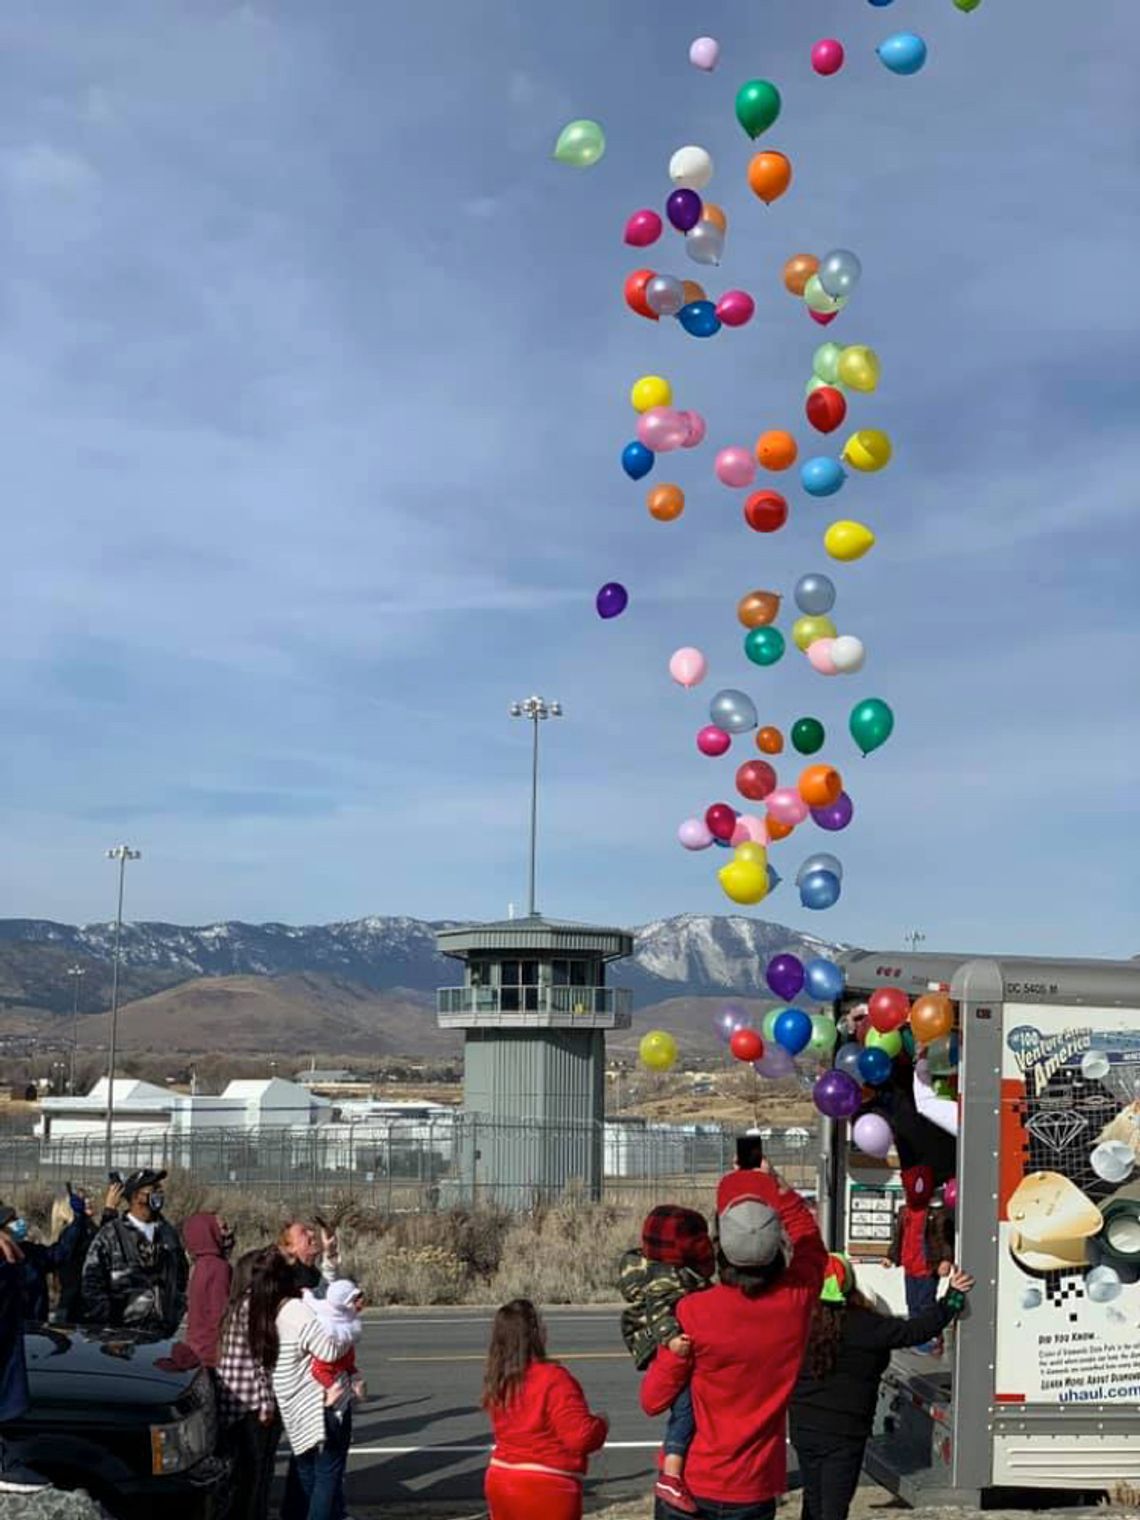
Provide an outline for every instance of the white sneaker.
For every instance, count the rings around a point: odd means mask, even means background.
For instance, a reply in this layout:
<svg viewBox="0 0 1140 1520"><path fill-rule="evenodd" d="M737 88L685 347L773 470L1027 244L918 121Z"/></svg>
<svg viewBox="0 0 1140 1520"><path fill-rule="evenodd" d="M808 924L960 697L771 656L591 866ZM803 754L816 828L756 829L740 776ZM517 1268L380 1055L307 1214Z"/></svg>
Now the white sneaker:
<svg viewBox="0 0 1140 1520"><path fill-rule="evenodd" d="M18 1461L12 1461L0 1468L0 1493L32 1493L53 1487L49 1480Z"/></svg>

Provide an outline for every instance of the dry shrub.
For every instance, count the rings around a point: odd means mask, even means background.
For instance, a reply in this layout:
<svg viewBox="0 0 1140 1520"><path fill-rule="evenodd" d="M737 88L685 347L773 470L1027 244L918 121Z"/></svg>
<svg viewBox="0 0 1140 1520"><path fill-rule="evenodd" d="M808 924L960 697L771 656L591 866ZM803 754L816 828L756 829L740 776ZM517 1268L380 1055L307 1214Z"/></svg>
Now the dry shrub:
<svg viewBox="0 0 1140 1520"><path fill-rule="evenodd" d="M392 1304L456 1304L463 1301L468 1280L467 1270L458 1255L439 1245L417 1248L395 1248L358 1258L356 1277L372 1302Z"/></svg>

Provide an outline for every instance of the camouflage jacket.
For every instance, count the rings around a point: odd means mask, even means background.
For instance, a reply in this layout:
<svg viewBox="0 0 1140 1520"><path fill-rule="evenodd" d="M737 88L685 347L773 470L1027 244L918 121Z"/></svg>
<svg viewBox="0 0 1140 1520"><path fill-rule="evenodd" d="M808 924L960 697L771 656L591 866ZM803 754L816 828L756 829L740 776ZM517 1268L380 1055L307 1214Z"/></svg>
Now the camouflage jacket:
<svg viewBox="0 0 1140 1520"><path fill-rule="evenodd" d="M622 1336L639 1370L644 1369L652 1360L658 1348L682 1333L675 1311L678 1301L687 1294L709 1287L711 1282L690 1267L661 1264L649 1260L633 1248L621 1257L619 1280L621 1294L628 1304L621 1317Z"/></svg>

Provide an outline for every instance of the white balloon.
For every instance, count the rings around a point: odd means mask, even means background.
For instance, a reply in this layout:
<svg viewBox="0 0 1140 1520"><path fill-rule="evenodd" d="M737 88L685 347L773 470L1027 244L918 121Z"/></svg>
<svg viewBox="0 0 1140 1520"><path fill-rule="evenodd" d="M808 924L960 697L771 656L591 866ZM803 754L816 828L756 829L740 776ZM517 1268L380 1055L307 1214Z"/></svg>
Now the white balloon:
<svg viewBox="0 0 1140 1520"><path fill-rule="evenodd" d="M855 673L864 666L866 655L865 646L859 638L849 635L841 635L833 639L831 653L832 662L839 673Z"/></svg>
<svg viewBox="0 0 1140 1520"><path fill-rule="evenodd" d="M713 175L713 162L709 153L699 146L687 145L677 150L670 159L669 170L670 178L677 187L700 191L708 185Z"/></svg>

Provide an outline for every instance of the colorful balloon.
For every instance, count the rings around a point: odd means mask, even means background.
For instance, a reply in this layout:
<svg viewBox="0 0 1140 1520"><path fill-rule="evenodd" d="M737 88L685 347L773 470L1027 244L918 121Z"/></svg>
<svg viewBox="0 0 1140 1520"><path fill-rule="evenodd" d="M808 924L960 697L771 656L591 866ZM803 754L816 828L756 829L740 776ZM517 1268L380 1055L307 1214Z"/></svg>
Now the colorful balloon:
<svg viewBox="0 0 1140 1520"><path fill-rule="evenodd" d="M631 479L638 480L650 473L653 467L655 458L654 453L638 440L633 440L623 448L621 459L622 468Z"/></svg>
<svg viewBox="0 0 1140 1520"><path fill-rule="evenodd" d="M732 739L729 733L714 725L709 724L699 730L696 737L697 749L704 755L708 757L718 757L726 753L731 746Z"/></svg>
<svg viewBox="0 0 1140 1520"><path fill-rule="evenodd" d="M889 463L893 452L890 438L884 431L876 429L862 429L851 436L844 445L843 459L855 469L868 473L880 471Z"/></svg>
<svg viewBox="0 0 1140 1520"><path fill-rule="evenodd" d="M861 261L855 253L846 249L836 249L825 255L818 271L818 278L825 293L834 299L850 297L858 284L862 273Z"/></svg>
<svg viewBox="0 0 1140 1520"><path fill-rule="evenodd" d="M824 290L818 272L810 277L805 285L803 296L804 303L815 316L834 316L844 309L849 298L845 297L833 297Z"/></svg>
<svg viewBox="0 0 1140 1520"><path fill-rule="evenodd" d="M828 434L836 430L844 422L847 411L847 404L843 393L835 387L826 384L822 384L808 394L805 404L805 412L809 423L819 431Z"/></svg>
<svg viewBox="0 0 1140 1520"><path fill-rule="evenodd" d="M807 909L817 911L825 910L835 905L841 895L841 883L833 874L823 871L809 872L800 884L799 890L801 905Z"/></svg>
<svg viewBox="0 0 1140 1520"><path fill-rule="evenodd" d="M714 304L706 299L685 304L678 313L678 319L685 331L694 337L705 338L715 335L721 328L721 322L717 316Z"/></svg>
<svg viewBox="0 0 1140 1520"><path fill-rule="evenodd" d="M806 990L811 1000L822 1003L832 1003L838 1000L844 991L845 977L842 968L832 961L821 956L807 962L804 968ZM839 880L841 873L834 873Z"/></svg>
<svg viewBox="0 0 1140 1520"><path fill-rule="evenodd" d="M678 485L666 483L650 489L647 495L647 507L650 514L656 521L669 522L676 520L683 514L685 503L684 493Z"/></svg>
<svg viewBox="0 0 1140 1520"><path fill-rule="evenodd" d="M756 744L763 754L778 754L782 752L784 747L783 735L778 728L771 726L761 727L756 737Z"/></svg>
<svg viewBox="0 0 1140 1520"><path fill-rule="evenodd" d="M727 233L727 217L722 207L706 200L703 204L702 220L712 222L723 233Z"/></svg>
<svg viewBox="0 0 1140 1520"><path fill-rule="evenodd" d="M714 471L718 480L723 484L731 488L743 488L752 484L756 475L756 463L747 448L732 446L720 450L716 456L714 464Z"/></svg>
<svg viewBox="0 0 1140 1520"><path fill-rule="evenodd" d="M874 1047L856 1047L858 1052L857 1071L862 1080L872 1085L881 1085L889 1079L893 1068L892 1060L884 1050Z"/></svg>
<svg viewBox="0 0 1140 1520"><path fill-rule="evenodd" d="M802 487L809 495L819 498L831 496L841 490L847 475L839 461L826 456L816 456L803 462L800 472Z"/></svg>
<svg viewBox="0 0 1140 1520"><path fill-rule="evenodd" d="M822 1074L814 1084L812 1092L813 1101L818 1110L827 1118L839 1120L853 1116L862 1105L862 1092L859 1082L845 1070L833 1069Z"/></svg>
<svg viewBox="0 0 1140 1520"><path fill-rule="evenodd" d="M720 46L716 39L706 36L700 36L691 43L689 51L689 59L691 64L698 69L705 72L710 72L715 68L719 58Z"/></svg>
<svg viewBox="0 0 1140 1520"><path fill-rule="evenodd" d="M945 1209L952 1211L956 1209L958 1200L958 1183L956 1178L952 1177L943 1184L942 1192ZM973 4L965 5L959 4L959 0L955 0L960 9L973 9L978 0L973 0Z"/></svg>
<svg viewBox="0 0 1140 1520"><path fill-rule="evenodd" d="M702 208L701 198L695 190L688 188L677 188L669 196L666 203L666 214L670 223L676 230L685 233L697 225L700 220Z"/></svg>
<svg viewBox="0 0 1140 1520"><path fill-rule="evenodd" d="M839 674L852 674L862 669L866 658L865 646L860 639L852 635L841 635L833 641L831 651L831 660Z"/></svg>
<svg viewBox="0 0 1140 1520"><path fill-rule="evenodd" d="M791 736L793 746L798 753L805 755L817 753L822 747L825 741L825 730L823 724L813 717L806 717L796 720L792 727Z"/></svg>
<svg viewBox="0 0 1140 1520"><path fill-rule="evenodd" d="M981 0L954 0L955 7L964 13L970 13L977 9L981 3Z"/></svg>
<svg viewBox="0 0 1140 1520"><path fill-rule="evenodd" d="M685 435L681 446L687 449L695 447L705 440L707 427L704 417L695 411L681 411L677 414L683 425Z"/></svg>
<svg viewBox="0 0 1140 1520"><path fill-rule="evenodd" d="M761 865L767 867L767 854L766 847L760 843L747 838L736 845L734 833L733 844L735 858L748 863Z"/></svg>
<svg viewBox="0 0 1140 1520"><path fill-rule="evenodd" d="M887 1120L879 1113L865 1113L856 1118L852 1130L852 1139L858 1149L867 1155L881 1159L887 1156L893 1143L893 1133Z"/></svg>
<svg viewBox="0 0 1140 1520"><path fill-rule="evenodd" d="M775 996L785 1002L791 1002L798 997L804 985L805 975L803 963L794 955L789 953L783 953L774 957L768 962L765 972L765 979L769 988Z"/></svg>
<svg viewBox="0 0 1140 1520"><path fill-rule="evenodd" d="M856 561L864 556L877 542L874 533L863 524L850 520L840 520L831 524L825 532L823 542L826 552L834 559L847 563Z"/></svg>
<svg viewBox="0 0 1140 1520"><path fill-rule="evenodd" d="M949 1076L958 1068L960 1055L958 1036L952 1033L937 1038L930 1042L925 1051L931 1074L937 1076Z"/></svg>
<svg viewBox="0 0 1140 1520"><path fill-rule="evenodd" d="M744 502L743 513L746 522L753 531L767 533L777 531L785 525L788 519L788 502L779 492L764 490L752 493Z"/></svg>
<svg viewBox="0 0 1140 1520"><path fill-rule="evenodd" d="M748 179L751 190L766 204L771 204L785 194L792 182L792 167L789 159L781 152L768 150L756 154L749 163Z"/></svg>
<svg viewBox="0 0 1140 1520"><path fill-rule="evenodd" d="M833 581L825 574L813 572L802 575L797 582L794 591L794 600L802 613L812 616L819 616L830 612L834 606L836 598L836 588Z"/></svg>
<svg viewBox="0 0 1140 1520"><path fill-rule="evenodd" d="M824 615L801 616L793 623L792 632L793 641L801 651L807 651L817 640L834 639L836 632L835 625L831 619Z"/></svg>
<svg viewBox="0 0 1140 1520"><path fill-rule="evenodd" d="M842 776L834 768L824 764L816 764L805 768L798 779L797 788L801 797L811 807L820 807L827 806L837 800L843 789Z"/></svg>
<svg viewBox="0 0 1140 1520"><path fill-rule="evenodd" d="M746 906L753 906L763 900L769 889L768 875L764 867L750 862L735 860L718 870L718 880L726 896L735 903Z"/></svg>
<svg viewBox="0 0 1140 1520"><path fill-rule="evenodd" d="M744 651L749 661L762 667L772 666L783 658L786 648L784 637L778 628L766 626L753 626L746 635L744 641Z"/></svg>
<svg viewBox="0 0 1140 1520"><path fill-rule="evenodd" d="M753 317L755 310L755 302L747 292L733 289L725 292L715 306L715 313L723 324L732 327L739 327L747 324Z"/></svg>
<svg viewBox="0 0 1140 1520"><path fill-rule="evenodd" d="M789 293L798 296L802 296L808 279L818 270L819 261L813 254L795 254L785 263L783 271L783 283Z"/></svg>
<svg viewBox="0 0 1140 1520"><path fill-rule="evenodd" d="M883 1034L900 1028L906 1023L911 1011L910 999L902 989L897 987L883 987L875 990L868 1001L868 1016L872 1027Z"/></svg>
<svg viewBox="0 0 1140 1520"><path fill-rule="evenodd" d="M727 1046L734 1031L748 1026L752 1019L747 1010L739 1004L728 1003L714 1015L713 1026L719 1040Z"/></svg>
<svg viewBox="0 0 1140 1520"><path fill-rule="evenodd" d="M676 187L702 191L713 177L713 160L704 148L694 145L687 145L677 150L672 156L669 165L669 176Z"/></svg>
<svg viewBox="0 0 1140 1520"><path fill-rule="evenodd" d="M841 862L834 855L823 852L818 852L809 856L800 867L795 880L797 886L801 885L804 878L813 871L822 870L834 874L841 882L843 877L843 868Z"/></svg>
<svg viewBox="0 0 1140 1520"><path fill-rule="evenodd" d="M809 307L808 310L810 318L819 325L825 326L830 324L838 313L837 311L819 311Z"/></svg>
<svg viewBox="0 0 1140 1520"><path fill-rule="evenodd" d="M678 314L686 304L683 283L675 277L668 275L653 275L646 284L644 291L644 302L654 316L673 316Z"/></svg>
<svg viewBox="0 0 1140 1520"><path fill-rule="evenodd" d="M834 38L824 38L817 41L812 47L810 57L813 70L821 76L830 76L836 74L843 66L845 59L845 51L841 42Z"/></svg>
<svg viewBox="0 0 1140 1520"><path fill-rule="evenodd" d="M842 1072L849 1076L857 1082L862 1080L859 1062L864 1049L857 1041L848 1041L838 1048L835 1054L834 1061L834 1069Z"/></svg>
<svg viewBox="0 0 1140 1520"><path fill-rule="evenodd" d="M730 1038L729 1047L734 1058L743 1062L754 1062L762 1057L764 1049L762 1038L756 1030L748 1027L736 1029Z"/></svg>
<svg viewBox="0 0 1140 1520"><path fill-rule="evenodd" d="M838 380L838 361L843 351L842 346L834 342L829 341L818 346L813 355L813 374L828 385L835 385Z"/></svg>
<svg viewBox="0 0 1140 1520"><path fill-rule="evenodd" d="M642 208L631 215L626 224L623 236L625 244L636 247L650 246L660 238L663 230L663 222L657 212L649 208Z"/></svg>
<svg viewBox="0 0 1140 1520"><path fill-rule="evenodd" d="M807 1049L814 1055L825 1060L831 1056L836 1046L838 1032L834 1019L825 1014L817 1013L810 1016L812 1032Z"/></svg>
<svg viewBox="0 0 1140 1520"><path fill-rule="evenodd" d="M707 294L700 282L688 279L681 281L685 305L709 300Z"/></svg>
<svg viewBox="0 0 1140 1520"><path fill-rule="evenodd" d="M864 345L852 345L843 349L837 365L839 379L847 386L854 390L865 393L872 393L877 389L881 371L881 363L875 351Z"/></svg>
<svg viewBox="0 0 1140 1520"><path fill-rule="evenodd" d="M722 840L727 843L731 838L735 830L737 817L736 810L726 803L714 803L706 810L705 823L714 839Z"/></svg>
<svg viewBox="0 0 1140 1520"><path fill-rule="evenodd" d="M910 1010L910 1025L918 1045L928 1045L950 1034L954 1025L954 1008L951 1000L945 993L929 993L918 997Z"/></svg>
<svg viewBox="0 0 1140 1520"><path fill-rule="evenodd" d="M883 65L894 74L904 76L914 75L922 69L927 59L927 45L919 35L907 32L899 32L887 38L875 49Z"/></svg>
<svg viewBox="0 0 1140 1520"><path fill-rule="evenodd" d="M709 721L732 735L753 730L758 726L758 717L754 701L745 693L735 689L722 689L711 699L709 707Z"/></svg>
<svg viewBox="0 0 1140 1520"><path fill-rule="evenodd" d="M890 707L879 698L870 698L859 703L852 709L849 719L849 730L857 745L865 756L882 746L890 737L894 727L894 716Z"/></svg>
<svg viewBox="0 0 1140 1520"><path fill-rule="evenodd" d="M900 1054L903 1048L903 1040L899 1031L880 1031L871 1026L865 1026L862 1035L865 1048L877 1048L882 1050L892 1059Z"/></svg>
<svg viewBox="0 0 1140 1520"><path fill-rule="evenodd" d="M770 844L787 837L793 833L795 826L791 824L781 822L774 818L767 818L766 821Z"/></svg>
<svg viewBox="0 0 1140 1520"><path fill-rule="evenodd" d="M655 1072L666 1072L674 1066L678 1057L678 1046L673 1036L666 1031L653 1030L646 1033L639 1042L639 1057L644 1066Z"/></svg>
<svg viewBox="0 0 1140 1520"><path fill-rule="evenodd" d="M812 1030L811 1019L805 1012L797 1008L787 1008L779 1013L773 1025L775 1041L793 1056L805 1049L811 1038Z"/></svg>
<svg viewBox="0 0 1140 1520"><path fill-rule="evenodd" d="M737 614L739 622L748 629L753 629L773 623L779 614L781 599L778 593L762 590L755 590L746 594L738 603Z"/></svg>
<svg viewBox="0 0 1140 1520"><path fill-rule="evenodd" d="M697 851L710 847L713 843L714 837L703 820L695 818L691 818L684 821L678 829L678 840L686 850Z"/></svg>
<svg viewBox="0 0 1140 1520"><path fill-rule="evenodd" d="M630 402L636 412L643 413L656 408L666 408L671 406L673 395L670 382L662 376L654 375L644 375L634 382L630 392Z"/></svg>
<svg viewBox="0 0 1140 1520"><path fill-rule="evenodd" d="M795 1071L795 1062L793 1057L781 1047L773 1042L767 1042L761 1059L753 1063L754 1069L758 1074L770 1080L778 1080L792 1075Z"/></svg>
<svg viewBox="0 0 1140 1520"><path fill-rule="evenodd" d="M777 775L772 766L763 760L750 760L743 763L736 772L735 784L739 794L751 801L760 801L770 796L777 787Z"/></svg>
<svg viewBox="0 0 1140 1520"><path fill-rule="evenodd" d="M685 646L675 651L670 658L668 667L670 675L675 682L686 689L691 689L704 680L707 674L708 667L706 658L700 650L691 646Z"/></svg>
<svg viewBox="0 0 1140 1520"><path fill-rule="evenodd" d="M835 640L832 636L812 637L805 650L809 663L817 673L830 677L839 674L832 656ZM800 620L803 621L830 621L829 620Z"/></svg>
<svg viewBox="0 0 1140 1520"><path fill-rule="evenodd" d="M842 831L851 823L854 813L853 803L847 793L843 792L835 802L826 807L810 809L814 823L825 831L834 832Z"/></svg>
<svg viewBox="0 0 1140 1520"><path fill-rule="evenodd" d="M781 471L790 467L796 460L798 450L795 440L791 434L784 430L768 430L758 438L755 448L756 457L761 466L772 471Z"/></svg>
<svg viewBox="0 0 1140 1520"><path fill-rule="evenodd" d="M604 131L598 122L587 119L579 119L569 122L560 132L553 151L554 158L560 163L579 168L588 168L598 162L604 153L606 144Z"/></svg>
<svg viewBox="0 0 1140 1520"><path fill-rule="evenodd" d="M695 262L705 265L719 265L723 257L725 244L725 234L712 222L701 220L686 233L685 245L687 255Z"/></svg>
<svg viewBox="0 0 1140 1520"><path fill-rule="evenodd" d="M736 827L730 842L733 847L737 848L746 843L753 843L768 846L768 830L765 820L754 815L740 814L737 819Z"/></svg>
<svg viewBox="0 0 1140 1520"><path fill-rule="evenodd" d="M738 91L735 104L737 120L750 138L755 139L771 126L778 118L781 108L781 96L775 85L768 81L758 79L747 82Z"/></svg>
<svg viewBox="0 0 1140 1520"><path fill-rule="evenodd" d="M621 583L613 582L601 586L596 597L596 609L599 616L606 621L622 614L628 605L629 597L626 589Z"/></svg>
<svg viewBox="0 0 1140 1520"><path fill-rule="evenodd" d="M627 305L636 313L651 320L658 320L658 314L647 304L646 295L647 287L655 277L655 272L649 269L638 269L627 276L624 286L624 295Z"/></svg>
<svg viewBox="0 0 1140 1520"><path fill-rule="evenodd" d="M657 454L681 448L686 436L685 424L678 411L669 406L654 406L640 415L637 426L638 440Z"/></svg>
<svg viewBox="0 0 1140 1520"><path fill-rule="evenodd" d="M766 799L766 807L769 818L779 822L795 826L807 818L809 811L808 806L794 788L782 787L771 791Z"/></svg>

